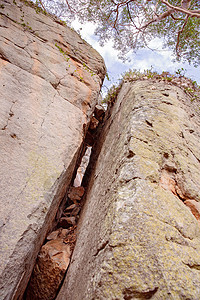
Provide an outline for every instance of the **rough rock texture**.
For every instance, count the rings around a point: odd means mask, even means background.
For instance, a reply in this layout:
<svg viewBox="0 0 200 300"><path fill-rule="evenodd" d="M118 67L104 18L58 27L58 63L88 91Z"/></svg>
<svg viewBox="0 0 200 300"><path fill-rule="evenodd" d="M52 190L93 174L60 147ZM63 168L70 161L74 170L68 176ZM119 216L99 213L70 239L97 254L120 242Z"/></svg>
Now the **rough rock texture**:
<svg viewBox="0 0 200 300"><path fill-rule="evenodd" d="M185 205L189 207L192 213L200 223L200 202L198 202L194 200L186 200L184 203Z"/></svg>
<svg viewBox="0 0 200 300"><path fill-rule="evenodd" d="M0 176L1 180L0 225L0 299L20 299L25 289L35 261L36 256L56 214L58 207L69 184L88 124L96 104L100 88L105 72L104 62L98 53L89 45L74 31L40 12L35 8L28 7L27 2L1 0L0 11L0 99L1 103L0 120Z"/></svg>
<svg viewBox="0 0 200 300"><path fill-rule="evenodd" d="M55 299L57 290L61 282L69 264L70 260L71 251L70 249L70 245L65 244L62 239L56 239L48 242L42 247L39 254L34 268L29 287L28 292L27 290L26 300L48 300Z"/></svg>
<svg viewBox="0 0 200 300"><path fill-rule="evenodd" d="M194 200L200 202L199 184L200 180L200 120L190 100L181 89L163 83L148 81L131 82L124 83L101 137L102 148L95 151L100 152L88 189L86 203L80 219L77 241L67 276L59 294L56 299L60 300L135 299L185 299L198 300L200 293L200 226L195 217L184 203L185 200Z"/></svg>

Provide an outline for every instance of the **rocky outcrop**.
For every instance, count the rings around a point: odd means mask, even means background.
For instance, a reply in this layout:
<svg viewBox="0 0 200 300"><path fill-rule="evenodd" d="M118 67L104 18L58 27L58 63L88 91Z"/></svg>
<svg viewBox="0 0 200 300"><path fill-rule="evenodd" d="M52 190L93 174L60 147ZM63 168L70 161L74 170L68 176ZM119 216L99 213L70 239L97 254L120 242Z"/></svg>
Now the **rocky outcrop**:
<svg viewBox="0 0 200 300"><path fill-rule="evenodd" d="M0 156L1 174L0 251L1 262L0 267L0 299L21 299L30 277L37 254L56 216L57 210L70 183L76 162L82 146L83 140L97 101L101 84L105 74L104 62L98 53L79 36L74 30L62 25L60 21L48 16L32 3L18 0L14 1L2 0L0 6L0 99L1 103L0 120Z"/></svg>
<svg viewBox="0 0 200 300"><path fill-rule="evenodd" d="M199 210L198 204L200 200L199 186L200 178L199 170L200 164L200 120L194 104L181 88L160 82L146 80L135 82L125 82L122 87L105 126L95 150L99 155L88 186L86 201L79 223L76 244L69 269L63 285L56 300L129 299L185 299L198 300L200 293L200 227L194 211Z"/></svg>

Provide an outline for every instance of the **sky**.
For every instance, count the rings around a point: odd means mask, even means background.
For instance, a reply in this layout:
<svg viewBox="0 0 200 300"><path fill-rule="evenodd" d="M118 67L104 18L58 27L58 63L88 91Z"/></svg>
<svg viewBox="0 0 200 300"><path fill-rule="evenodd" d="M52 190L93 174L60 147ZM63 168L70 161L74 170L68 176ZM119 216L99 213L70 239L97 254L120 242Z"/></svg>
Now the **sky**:
<svg viewBox="0 0 200 300"><path fill-rule="evenodd" d="M153 68L153 71L157 71L159 74L163 71L167 71L174 74L176 70L183 68L186 70L185 76L190 78L200 84L200 72L199 67L197 68L187 63L183 63L173 62L172 52L168 50L158 51L152 51L148 49L141 49L136 53L132 53L128 56L131 58L131 62L125 62L125 63L118 59L118 52L114 48L111 40L102 47L99 45L98 38L94 35L95 27L93 23L80 24L77 20L72 23L72 27L80 32L81 36L90 44L101 54L104 59L107 69L108 75L110 79L109 83L106 79L104 82L105 87L104 90L108 88L113 84L117 83L121 76L121 74L131 69L136 69L142 71ZM154 49L157 48L162 49L162 43L160 39L156 39L151 42L149 46Z"/></svg>

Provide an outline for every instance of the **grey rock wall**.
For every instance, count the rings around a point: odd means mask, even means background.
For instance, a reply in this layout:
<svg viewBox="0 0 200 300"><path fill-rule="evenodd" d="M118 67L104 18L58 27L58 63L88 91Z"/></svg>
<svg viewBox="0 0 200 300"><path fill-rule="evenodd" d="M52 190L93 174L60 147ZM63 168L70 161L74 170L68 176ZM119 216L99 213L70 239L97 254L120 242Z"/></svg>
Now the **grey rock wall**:
<svg viewBox="0 0 200 300"><path fill-rule="evenodd" d="M199 204L200 198L200 121L196 107L182 90L177 87L160 82L146 81L124 83L112 111L111 115L104 128L96 152L100 151L96 166L91 176L86 199L86 203L80 219L77 241L68 273L57 299L61 300L134 299L185 299L198 300L200 293L200 227L198 221L184 202L192 200Z"/></svg>
<svg viewBox="0 0 200 300"><path fill-rule="evenodd" d="M29 279L38 252L55 216L60 203L71 180L72 175L88 124L97 101L101 84L105 74L105 65L99 54L74 31L40 12L36 8L28 6L26 1L14 1L2 0L0 7L0 104L0 184L1 188L0 209L0 299L21 299Z"/></svg>

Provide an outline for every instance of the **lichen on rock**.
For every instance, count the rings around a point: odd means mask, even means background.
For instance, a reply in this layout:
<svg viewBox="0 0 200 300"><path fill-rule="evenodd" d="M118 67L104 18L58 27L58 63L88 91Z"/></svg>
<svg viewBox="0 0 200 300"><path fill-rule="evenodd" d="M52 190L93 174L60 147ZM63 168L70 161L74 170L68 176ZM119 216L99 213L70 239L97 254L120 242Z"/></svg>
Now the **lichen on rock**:
<svg viewBox="0 0 200 300"><path fill-rule="evenodd" d="M104 62L101 56L74 31L44 13L36 6L25 1L12 1L2 0L0 7L0 27L1 32L0 55L0 91L1 97L0 126L1 203L0 224L1 236L0 241L1 245L0 250L1 261L0 268L0 299L22 299L32 271L37 255L48 233L52 228L58 209L71 182L74 170L81 151L84 138L96 105L104 76L106 71Z"/></svg>
<svg viewBox="0 0 200 300"><path fill-rule="evenodd" d="M70 266L64 283L56 299L82 300L95 299L199 299L200 289L200 228L199 223L184 202L196 200L199 204L199 171L200 127L199 116L186 93L178 87L154 80L140 80L123 83L96 148L99 155L93 171L87 191L86 203L82 213L79 225L77 241Z"/></svg>

